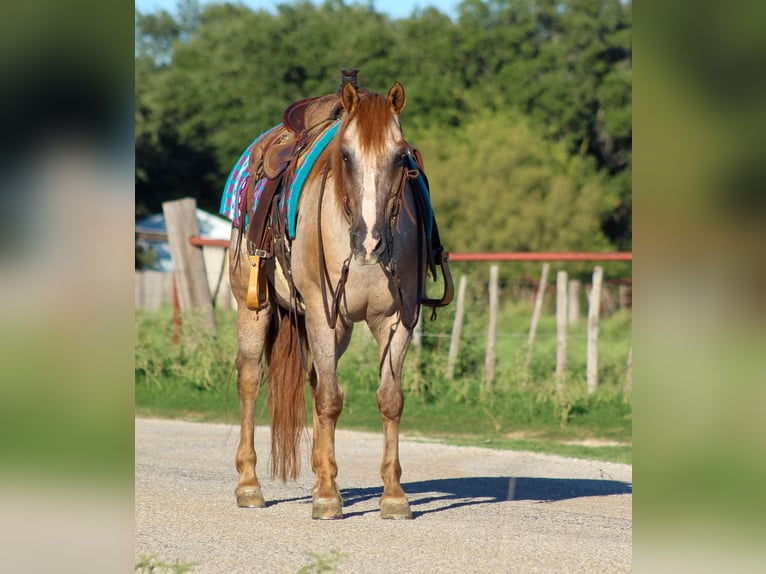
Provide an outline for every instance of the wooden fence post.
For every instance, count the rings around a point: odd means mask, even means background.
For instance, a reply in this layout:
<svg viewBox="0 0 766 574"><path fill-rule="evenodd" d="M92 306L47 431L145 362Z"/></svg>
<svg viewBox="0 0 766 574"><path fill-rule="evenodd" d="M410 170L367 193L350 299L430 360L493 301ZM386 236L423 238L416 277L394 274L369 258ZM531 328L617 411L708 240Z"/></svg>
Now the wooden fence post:
<svg viewBox="0 0 766 574"><path fill-rule="evenodd" d="M498 290L498 278L499 268L497 264L490 267L489 291L489 321L485 365L486 389L491 390L492 389L495 373L496 339L496 332L498 309L498 301L499 297Z"/></svg>
<svg viewBox="0 0 766 574"><path fill-rule="evenodd" d="M142 271L135 271L135 296L134 301L136 310L140 309L145 310L155 311L168 306L172 303L172 273L152 270L146 270Z"/></svg>
<svg viewBox="0 0 766 574"><path fill-rule="evenodd" d="M603 275L603 269L599 266L595 266L593 276L593 283L589 299L587 342L587 357L586 368L587 392L589 395L594 393L598 386L598 325L601 302L601 291Z"/></svg>
<svg viewBox="0 0 766 574"><path fill-rule="evenodd" d="M167 231L168 241L171 253L178 294L180 308L181 312L198 311L201 325L215 331L215 320L213 306L203 259L202 248L191 245L188 238L199 236L199 225L196 215L196 200L191 197L179 200L164 202L163 207Z"/></svg>
<svg viewBox="0 0 766 574"><path fill-rule="evenodd" d="M580 314L580 304L581 282L578 280L574 279L569 281L568 288L569 289L568 296L568 323L573 324L579 320Z"/></svg>
<svg viewBox="0 0 766 574"><path fill-rule="evenodd" d="M546 262L543 263L541 277L536 297L530 328L527 345L527 354L525 364L525 370L529 370L531 365L533 348L536 332L537 325L541 311L546 287L550 264Z"/></svg>
<svg viewBox="0 0 766 574"><path fill-rule="evenodd" d="M628 354L626 368L626 372L625 383L623 387L623 394L626 395L630 394L632 391L632 343L631 343Z"/></svg>
<svg viewBox="0 0 766 574"><path fill-rule="evenodd" d="M557 271L556 304L557 338L556 367L556 393L562 392L563 379L566 373L567 367L567 326L568 322L567 309L567 292L568 288L566 271Z"/></svg>
<svg viewBox="0 0 766 574"><path fill-rule="evenodd" d="M464 274L460 279L458 291L455 316L450 344L448 360L445 377L450 380L454 377L454 373L459 347L459 341L462 328L462 323L464 311L464 304L467 278Z"/></svg>
<svg viewBox="0 0 766 574"><path fill-rule="evenodd" d="M173 274L172 281L172 297L173 319L173 329L172 340L173 344L178 345L180 342L182 323L180 313L180 306L178 294L177 283L175 274Z"/></svg>

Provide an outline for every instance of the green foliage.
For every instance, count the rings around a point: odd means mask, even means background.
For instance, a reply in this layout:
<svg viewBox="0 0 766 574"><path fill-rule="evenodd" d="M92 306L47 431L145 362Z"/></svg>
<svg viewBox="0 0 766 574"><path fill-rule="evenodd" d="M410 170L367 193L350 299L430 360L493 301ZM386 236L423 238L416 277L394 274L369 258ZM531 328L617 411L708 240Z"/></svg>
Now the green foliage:
<svg viewBox="0 0 766 574"><path fill-rule="evenodd" d="M346 4L343 0L330 0L318 6L306 1L279 5L275 14L231 4L200 5L194 0L183 1L175 18L165 12L136 15L136 215L158 211L163 200L192 195L204 209L216 210L226 176L241 152L257 135L278 122L285 107L294 100L335 91L341 67L358 66L361 86L386 91L394 78L403 82L409 99L402 120L409 142L424 149L438 217L449 222L449 247L480 245L500 249L630 249L631 222L632 72L632 6L616 0L464 0L454 22L434 8L414 12L409 19L392 20L376 11L373 5ZM467 205L471 210L468 221L461 221ZM486 227L491 237L475 237ZM491 225L475 226L489 216Z"/></svg>
<svg viewBox="0 0 766 574"><path fill-rule="evenodd" d="M584 319L569 328L569 367L561 392L557 393L554 372L556 349L555 318L551 312L542 313L530 370L524 368L531 304L511 299L501 306L498 324L496 376L492 389L487 388L484 377L487 319L484 289L469 288L460 349L453 380L445 376L454 306L444 309L433 323L425 315L421 350L411 346L402 376L406 402L402 423L402 432L447 437L451 440L487 442L487 446L511 446L540 449L549 449L550 444L594 438L625 442L631 441L632 401L623 391L632 320L630 312L623 311L601 319L599 350L599 390L593 395L586 394L585 377L586 323ZM235 378L236 335L234 313L218 313L219 336L198 345L194 354L172 344L172 318L166 314L142 314L137 317L136 376L135 404L138 414L236 422L239 413ZM375 395L378 384L377 345L365 326L357 325L350 346L338 365L338 378L344 392L344 408L338 426L378 431L382 428ZM265 393L261 393L256 406L256 424L268 424ZM615 457L623 461L629 455L630 447L621 446L590 455ZM216 369L210 369L211 357L215 357ZM570 451L571 456L580 456L584 451Z"/></svg>
<svg viewBox="0 0 766 574"><path fill-rule="evenodd" d="M220 314L218 319L220 335L211 335L201 328L193 315L182 315L182 335L177 345L173 343L173 325L168 313L155 314L151 313L138 313L136 319L135 371L137 379L147 385L161 387L166 379L178 379L198 391L208 391L221 388L229 379L233 371L236 354L236 339L231 336L235 331L235 319L232 314Z"/></svg>
<svg viewBox="0 0 766 574"><path fill-rule="evenodd" d="M157 262L157 252L150 247L143 246L137 243L135 247L135 270L153 269Z"/></svg>
<svg viewBox="0 0 766 574"><path fill-rule="evenodd" d="M611 245L600 229L600 220L616 206L616 200L604 185L604 176L596 172L592 160L586 157L569 155L565 144L546 140L536 133L527 118L512 112L499 112L493 115L482 115L454 131L454 139L443 141L437 131L423 132L417 140L423 154L432 190L432 201L442 227L442 241L455 251L525 251L608 250Z"/></svg>
<svg viewBox="0 0 766 574"><path fill-rule="evenodd" d="M434 323L424 322L423 349L419 357L412 348L405 366L404 384L408 392L408 404L403 421L403 429L411 425L424 432L461 433L466 428L495 437L518 431L535 431L551 437L595 437L630 440L632 409L630 398L623 395L627 353L630 342L631 321L629 312L621 312L601 320L599 351L599 390L591 396L587 395L585 383L586 320L569 327L569 368L560 393L555 392L556 382L554 371L556 350L555 315L543 313L540 320L530 370L525 371L526 344L531 312L530 305L520 302L508 302L500 311L496 349L497 361L493 388L488 390L484 381L487 316L481 293L469 289L455 377L451 382L444 377L449 340L444 335L450 332L455 309L450 308ZM428 417L421 417L421 406L429 406Z"/></svg>

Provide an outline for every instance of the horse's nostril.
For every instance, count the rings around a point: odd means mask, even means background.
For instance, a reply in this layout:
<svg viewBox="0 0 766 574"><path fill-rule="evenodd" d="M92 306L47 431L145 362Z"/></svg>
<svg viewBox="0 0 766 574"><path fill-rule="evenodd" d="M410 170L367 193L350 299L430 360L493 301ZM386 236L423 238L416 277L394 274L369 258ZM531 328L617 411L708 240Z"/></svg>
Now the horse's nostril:
<svg viewBox="0 0 766 574"><path fill-rule="evenodd" d="M361 249L365 239L366 235L366 229L361 228L357 227L351 231L351 243L352 249Z"/></svg>

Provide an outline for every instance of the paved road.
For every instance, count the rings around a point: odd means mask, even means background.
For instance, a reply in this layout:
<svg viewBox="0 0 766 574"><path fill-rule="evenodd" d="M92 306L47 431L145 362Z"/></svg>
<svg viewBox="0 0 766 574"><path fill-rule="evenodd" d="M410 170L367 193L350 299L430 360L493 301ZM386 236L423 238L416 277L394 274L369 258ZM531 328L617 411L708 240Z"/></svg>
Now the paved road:
<svg viewBox="0 0 766 574"><path fill-rule="evenodd" d="M135 442L135 556L155 555L167 562L195 562L194 574L292 573L322 557L340 556L338 573L414 573L579 572L631 572L632 544L632 469L630 465L578 460L538 454L443 445L404 437L401 446L402 484L409 496L414 517L413 521L385 521L379 518L377 502L382 489L378 473L383 434L344 431L337 432L338 480L345 501L343 521L311 521L310 491L314 478L307 463L298 482L281 483L267 477L269 430L263 426L256 429L256 451L262 454L257 468L268 504L264 509L237 509L233 492L237 479L233 464L239 429L230 425L137 419Z"/></svg>

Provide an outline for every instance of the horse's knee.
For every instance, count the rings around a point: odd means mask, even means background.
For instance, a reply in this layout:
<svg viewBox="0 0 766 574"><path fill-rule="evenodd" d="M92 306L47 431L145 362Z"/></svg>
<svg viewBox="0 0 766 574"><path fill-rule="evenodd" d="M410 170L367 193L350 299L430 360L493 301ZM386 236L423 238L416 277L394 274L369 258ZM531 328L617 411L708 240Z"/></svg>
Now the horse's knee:
<svg viewBox="0 0 766 574"><path fill-rule="evenodd" d="M378 409L382 416L387 419L398 419L402 414L404 401L402 391L399 385L391 386L382 386L378 389L377 394Z"/></svg>
<svg viewBox="0 0 766 574"><path fill-rule="evenodd" d="M237 385L239 393L256 393L260 385L262 374L262 369L260 359L256 360L255 359L247 358L240 354L237 358L235 363L237 370Z"/></svg>

